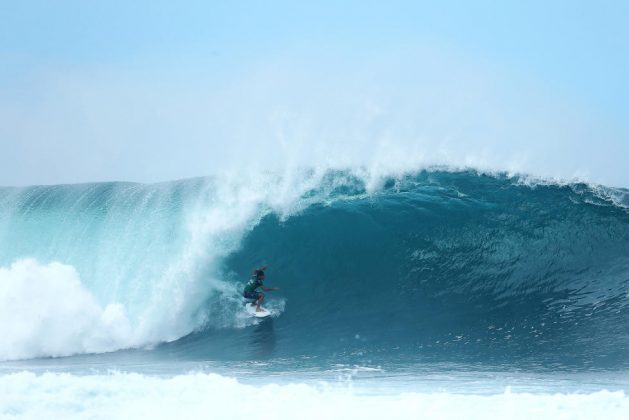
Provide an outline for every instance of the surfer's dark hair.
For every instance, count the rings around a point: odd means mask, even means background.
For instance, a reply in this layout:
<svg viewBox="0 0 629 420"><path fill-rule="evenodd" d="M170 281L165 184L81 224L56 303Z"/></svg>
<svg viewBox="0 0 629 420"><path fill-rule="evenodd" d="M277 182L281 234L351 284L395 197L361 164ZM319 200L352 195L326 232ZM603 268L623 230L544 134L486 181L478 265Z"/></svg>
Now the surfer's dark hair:
<svg viewBox="0 0 629 420"><path fill-rule="evenodd" d="M254 273L256 277L257 279L258 277L258 279L265 275L264 271L260 269L257 270L256 269Z"/></svg>

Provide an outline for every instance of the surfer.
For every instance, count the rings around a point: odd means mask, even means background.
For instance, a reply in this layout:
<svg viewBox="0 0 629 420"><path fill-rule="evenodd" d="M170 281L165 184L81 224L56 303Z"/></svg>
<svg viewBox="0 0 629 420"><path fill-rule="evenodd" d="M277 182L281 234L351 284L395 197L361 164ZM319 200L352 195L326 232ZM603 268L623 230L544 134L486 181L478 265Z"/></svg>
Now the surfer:
<svg viewBox="0 0 629 420"><path fill-rule="evenodd" d="M265 294L261 292L256 291L256 289L261 288L265 292L269 291L273 291L280 290L277 288L270 288L264 287L263 282L265 278L265 274L264 272L268 266L264 266L260 268L255 270L247 283L244 289L243 296L247 299L252 299L251 307L256 306L256 313L261 311L260 305L264 300Z"/></svg>

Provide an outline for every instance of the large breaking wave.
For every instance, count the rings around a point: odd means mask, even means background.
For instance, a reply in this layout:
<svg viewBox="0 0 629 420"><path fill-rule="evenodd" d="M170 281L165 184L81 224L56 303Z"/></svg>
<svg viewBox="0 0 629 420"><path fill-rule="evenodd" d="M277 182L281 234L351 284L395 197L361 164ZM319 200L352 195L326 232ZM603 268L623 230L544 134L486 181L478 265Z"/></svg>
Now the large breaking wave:
<svg viewBox="0 0 629 420"><path fill-rule="evenodd" d="M629 357L629 203L627 191L574 183L555 183L498 174L433 170L394 176L371 176L367 171L298 171L292 174L195 179L153 185L114 183L1 189L0 197L0 297L0 360L108 351L171 342L160 346L183 357L241 358L268 356L382 359L526 362L558 365L619 366ZM257 325L243 314L239 292L252 267L269 263L268 283L283 290L268 300L282 315Z"/></svg>

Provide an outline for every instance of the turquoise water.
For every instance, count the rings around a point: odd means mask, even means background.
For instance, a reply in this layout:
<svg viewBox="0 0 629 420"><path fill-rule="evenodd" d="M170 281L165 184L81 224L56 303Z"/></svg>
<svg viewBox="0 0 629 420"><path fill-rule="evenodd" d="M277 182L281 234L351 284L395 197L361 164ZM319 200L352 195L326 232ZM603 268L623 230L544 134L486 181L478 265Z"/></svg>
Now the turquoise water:
<svg viewBox="0 0 629 420"><path fill-rule="evenodd" d="M236 378L243 387L298 383L316 388L321 383L352 390L353 395L397 395L401 392L494 395L504 392L569 393L627 390L629 350L629 198L626 190L574 183L556 183L498 174L437 170L373 179L358 171L304 171L290 179L267 174L251 180L204 178L149 185L121 183L5 188L0 190L0 305L0 331L5 338L0 346L2 380L37 384L58 383L68 373L77 384L91 375L140 374L148 387L152 380L199 374ZM252 269L268 263L267 284L281 289L266 296L272 317L261 321L246 316L240 292ZM208 386L217 386L213 377L201 376ZM20 376L25 370L37 376Z"/></svg>

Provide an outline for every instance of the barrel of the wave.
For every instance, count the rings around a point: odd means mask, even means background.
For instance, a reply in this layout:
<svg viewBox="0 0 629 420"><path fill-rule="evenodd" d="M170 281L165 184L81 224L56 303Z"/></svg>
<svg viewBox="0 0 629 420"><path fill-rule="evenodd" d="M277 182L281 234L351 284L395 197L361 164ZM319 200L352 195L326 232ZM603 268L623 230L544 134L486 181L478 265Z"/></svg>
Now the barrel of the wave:
<svg viewBox="0 0 629 420"><path fill-rule="evenodd" d="M627 335L621 333L629 321L624 307L629 259L629 212L598 189L584 184L526 184L516 178L471 173L428 172L392 181L373 194L340 195L324 203L316 203L286 219L274 214L266 215L244 239L239 249L224 260L225 267L239 276L248 276L250 262L263 254L273 258L273 275L290 280L291 288L285 288L281 296L291 303L292 310L284 313L275 325L278 337L291 337L275 350L279 355L346 355L351 363L397 355L405 360L471 360L484 362L577 365L623 365L629 359Z"/></svg>

